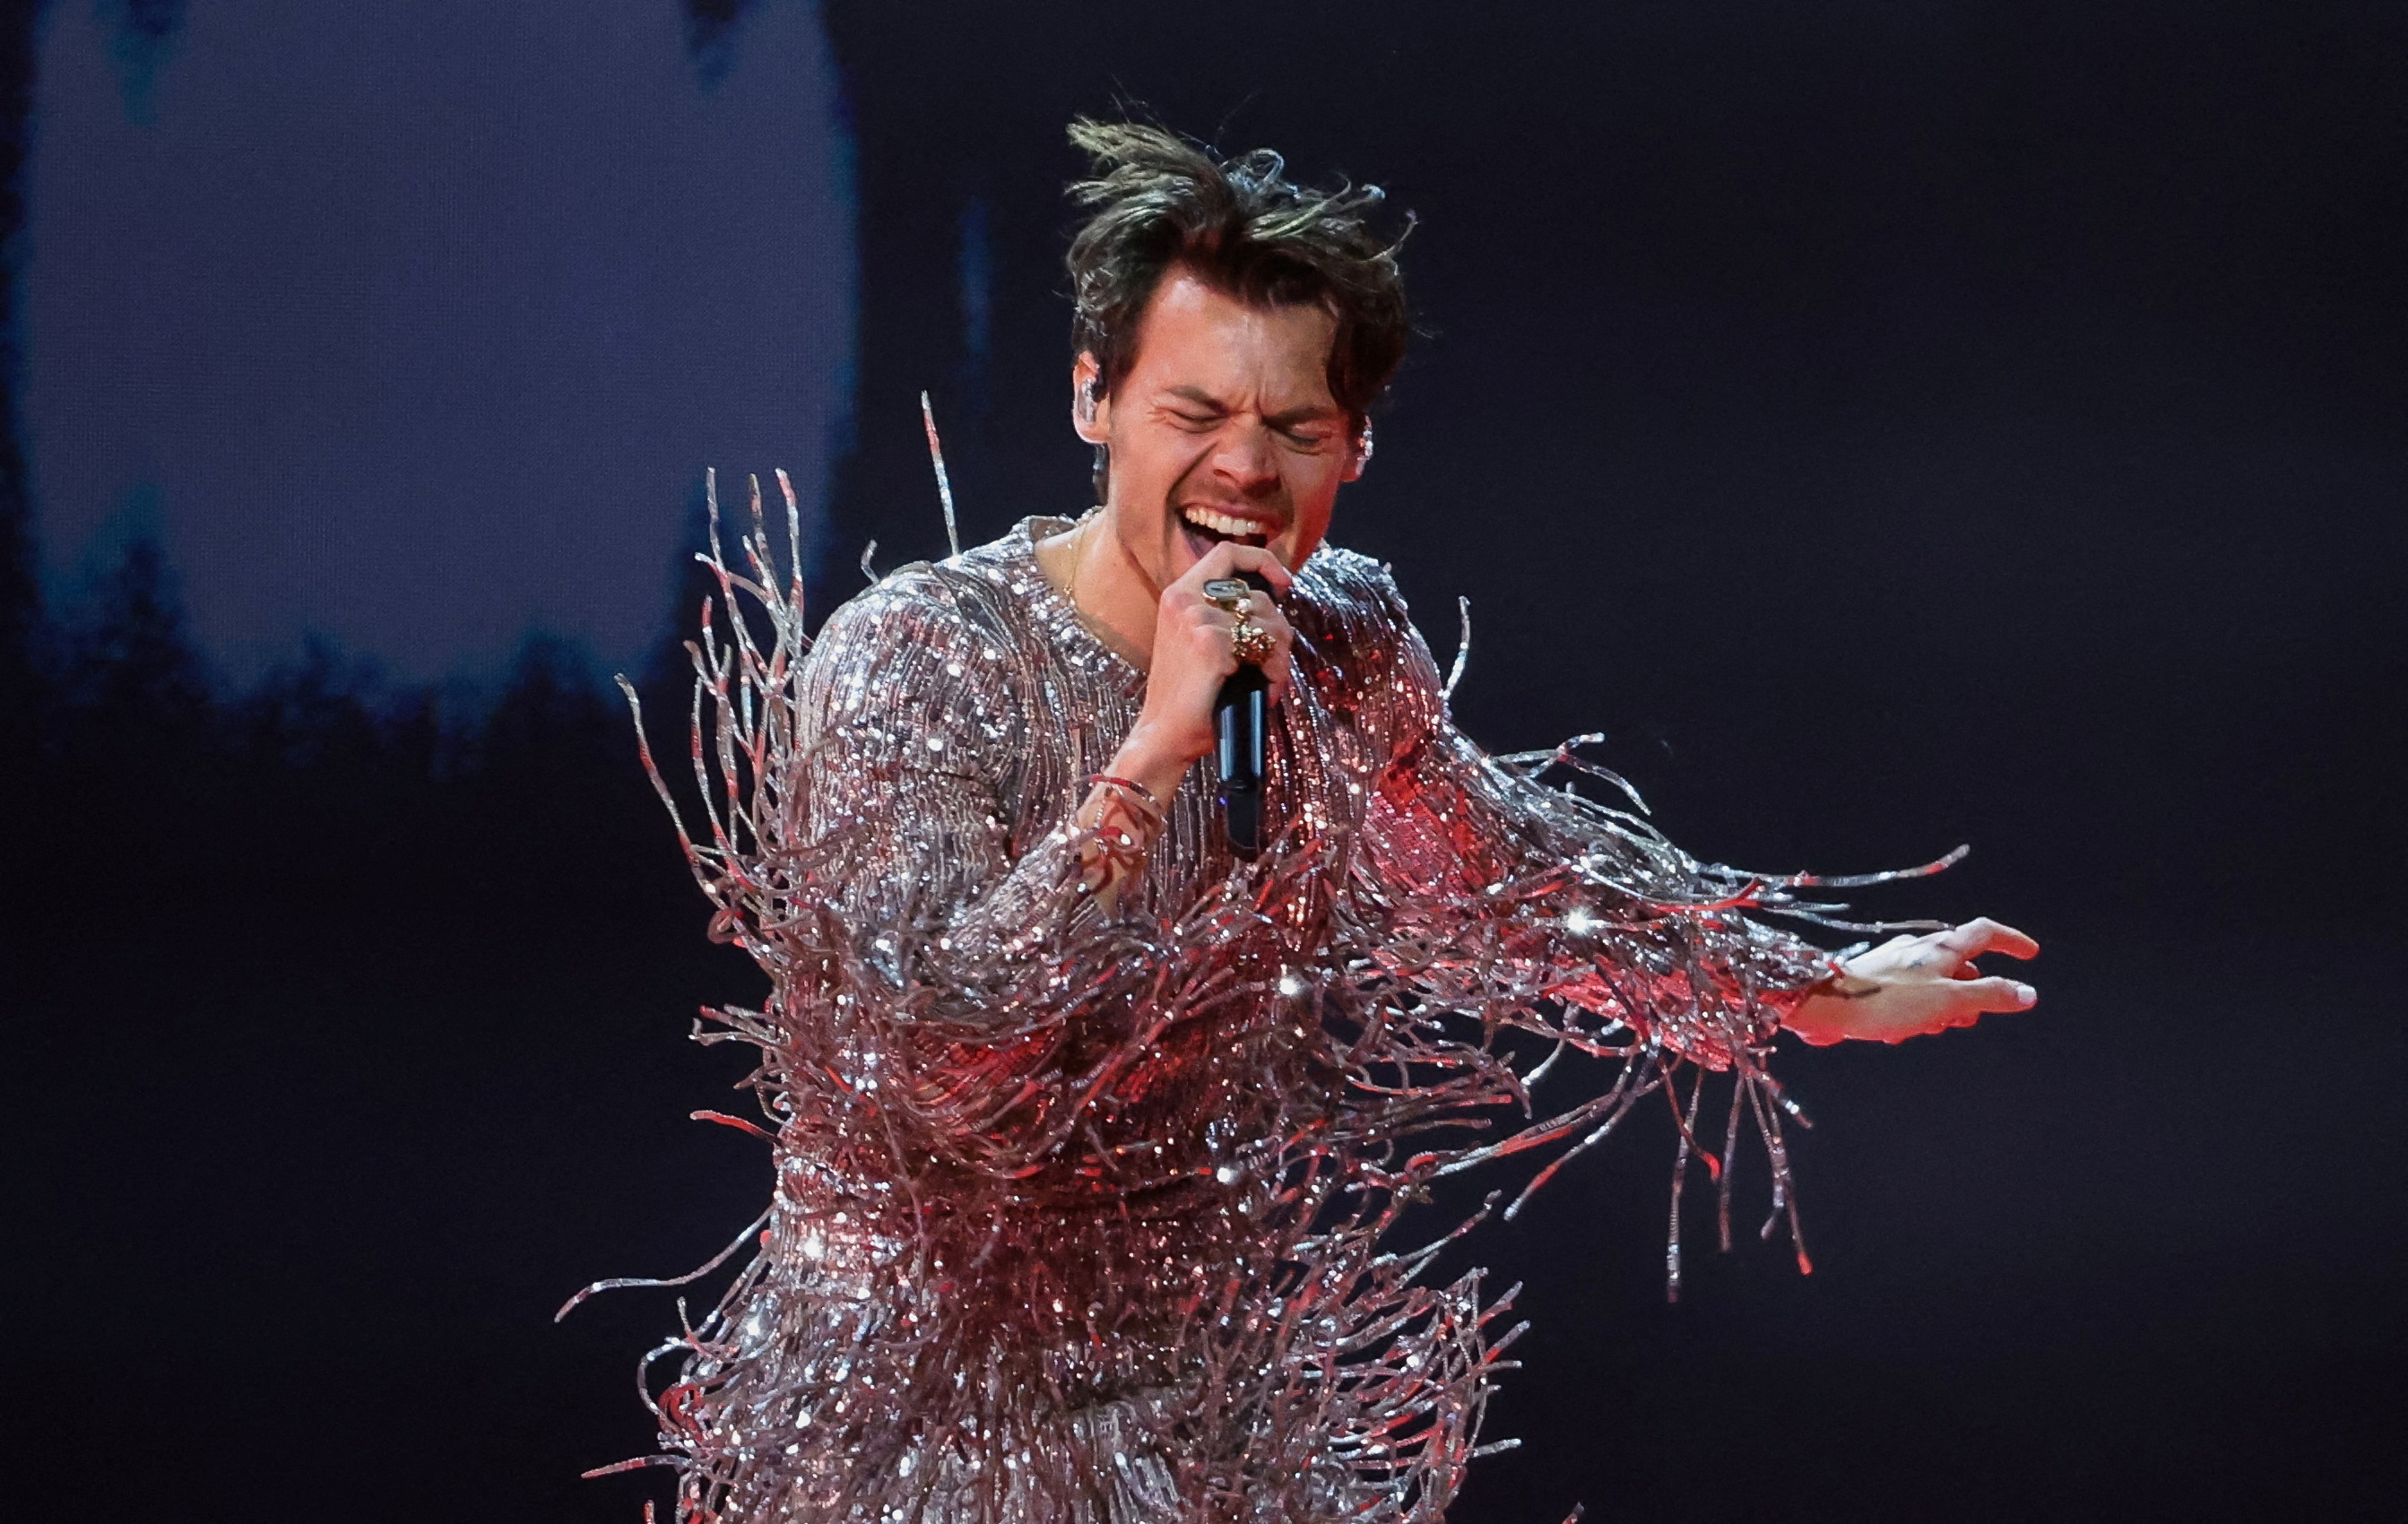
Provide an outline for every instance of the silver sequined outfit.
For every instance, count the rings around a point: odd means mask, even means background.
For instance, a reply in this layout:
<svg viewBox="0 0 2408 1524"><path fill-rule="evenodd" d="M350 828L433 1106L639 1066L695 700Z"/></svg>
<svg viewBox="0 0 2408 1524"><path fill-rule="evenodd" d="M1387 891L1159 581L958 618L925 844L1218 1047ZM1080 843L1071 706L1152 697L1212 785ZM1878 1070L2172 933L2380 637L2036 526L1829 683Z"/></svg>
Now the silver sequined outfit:
<svg viewBox="0 0 2408 1524"><path fill-rule="evenodd" d="M1082 888L1073 812L1140 713L1145 679L1096 638L1035 565L1031 539L1068 525L1034 519L996 543L893 573L838 611L805 655L798 593L773 578L766 534L747 538L752 572L727 575L767 643L730 624L702 654L695 765L715 808L689 843L722 935L741 942L772 979L764 1009L724 1011L704 1035L755 1042L780 1182L754 1255L714 1312L656 1351L683 1362L658 1404L684 1519L1030 1521L1438 1520L1470 1459L1498 1344L1476 1277L1423 1285L1430 1250L1386 1241L1397 1214L1431 1178L1512 1151L1600 1134L1641 1095L1666 1087L1692 1122L1706 1071L1735 1076L1729 1118L1681 1129L1681 1148L1724 1151L1745 1115L1770 1145L1781 1202L1783 1097L1761 1069L1787 1000L1832 970L1828 956L1742 913L1802 909L1792 888L1693 862L1636 818L1531 781L1548 757L1491 759L1454 730L1432 658L1382 567L1326 547L1300 570L1284 608L1297 633L1294 691L1274 714L1264 859L1240 866L1217 836L1205 762L1168 802L1168 826L1111 913ZM1607 1058L1613 1087L1552 1116L1531 1098L1532 1059L1567 1052Z"/></svg>

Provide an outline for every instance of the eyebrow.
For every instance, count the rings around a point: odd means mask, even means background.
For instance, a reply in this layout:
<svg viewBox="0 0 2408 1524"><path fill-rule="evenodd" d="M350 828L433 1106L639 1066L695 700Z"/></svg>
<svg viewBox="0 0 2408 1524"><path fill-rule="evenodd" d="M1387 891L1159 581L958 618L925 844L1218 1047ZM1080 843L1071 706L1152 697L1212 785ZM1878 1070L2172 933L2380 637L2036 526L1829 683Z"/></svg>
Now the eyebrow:
<svg viewBox="0 0 2408 1524"><path fill-rule="evenodd" d="M1326 406L1310 406L1266 417L1264 421L1274 428L1304 422L1343 419L1343 410L1333 404ZM1177 385L1165 389L1168 396L1214 412L1226 414L1229 410L1223 403L1199 388L1186 385Z"/></svg>

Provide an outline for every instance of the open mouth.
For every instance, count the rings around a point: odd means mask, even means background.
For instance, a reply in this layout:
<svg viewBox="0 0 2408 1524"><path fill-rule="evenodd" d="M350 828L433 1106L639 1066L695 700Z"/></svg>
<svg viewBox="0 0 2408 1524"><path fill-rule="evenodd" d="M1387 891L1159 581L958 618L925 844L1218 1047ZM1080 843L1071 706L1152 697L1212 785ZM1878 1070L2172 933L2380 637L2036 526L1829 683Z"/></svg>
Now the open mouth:
<svg viewBox="0 0 2408 1524"><path fill-rule="evenodd" d="M1214 544L1227 542L1260 548L1268 544L1269 531L1261 525L1206 507L1190 506L1180 509L1182 526L1193 552L1200 557Z"/></svg>

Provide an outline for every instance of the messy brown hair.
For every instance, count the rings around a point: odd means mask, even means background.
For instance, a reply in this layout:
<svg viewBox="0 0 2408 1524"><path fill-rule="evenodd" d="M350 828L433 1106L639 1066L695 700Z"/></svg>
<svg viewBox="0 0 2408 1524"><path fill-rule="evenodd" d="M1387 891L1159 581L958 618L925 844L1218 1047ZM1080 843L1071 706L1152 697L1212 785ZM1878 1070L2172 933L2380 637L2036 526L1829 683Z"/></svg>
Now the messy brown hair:
<svg viewBox="0 0 2408 1524"><path fill-rule="evenodd" d="M1093 177L1069 185L1070 198L1091 211L1067 254L1074 302L1072 353L1091 353L1098 364L1101 395L1109 396L1134 366L1140 320L1165 273L1175 266L1251 305L1320 305L1337 320L1326 370L1331 395L1359 429L1402 359L1411 325L1395 252L1398 242L1374 231L1369 218L1385 198L1377 185L1315 191L1288 181L1281 155L1262 149L1229 158L1154 125L1076 120L1068 138L1092 160Z"/></svg>

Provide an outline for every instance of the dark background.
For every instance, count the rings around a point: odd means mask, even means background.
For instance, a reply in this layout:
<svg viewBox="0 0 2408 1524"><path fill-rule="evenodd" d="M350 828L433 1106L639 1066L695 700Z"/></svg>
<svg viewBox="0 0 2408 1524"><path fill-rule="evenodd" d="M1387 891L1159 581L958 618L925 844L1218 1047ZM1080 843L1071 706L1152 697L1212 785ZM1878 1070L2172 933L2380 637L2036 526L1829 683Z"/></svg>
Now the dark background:
<svg viewBox="0 0 2408 1524"><path fill-rule="evenodd" d="M2377 5L1732 5L826 7L854 131L860 272L855 439L836 478L822 608L871 536L884 564L942 549L911 397L934 390L968 539L1082 503L1086 459L1065 427L1063 122L1129 100L1229 150L1277 145L1304 177L1377 180L1419 218L1406 263L1425 327L1336 538L1391 561L1443 659L1464 594L1478 625L1458 717L1500 750L1592 727L1692 851L1767 868L1894 866L1971 841L1962 869L1880 901L1898 913L1996 913L2043 940L2039 1011L1900 1049L1794 1054L1788 1077L1820 1124L1800 1148L1812 1277L1772 1245L1693 1256L1684 1303L1661 1298L1668 1129L1627 1135L1477 1245L1537 1325L1490 1426L1526 1444L1477 1467L1457 1519L1627 1519L2392 1517L2403 1471L2386 1412L2401 1387L2401 743L2408 740L2408 12ZM69 611L37 599L22 458L4 445L5 1064L12 1436L28 1502L105 1518L635 1518L648 1482L574 1475L648 1446L627 1368L675 1317L666 1294L625 1293L551 1326L560 1298L595 1275L682 1270L752 1217L767 1182L756 1143L687 1122L741 1067L678 1042L685 1010L757 985L717 949L594 672L538 641L490 713L363 688L329 650L238 693L213 686L182 642L168 572L137 543L94 601ZM34 22L12 10L0 105L22 151ZM741 0L689 0L701 47ZM647 682L676 714L667 662Z"/></svg>

